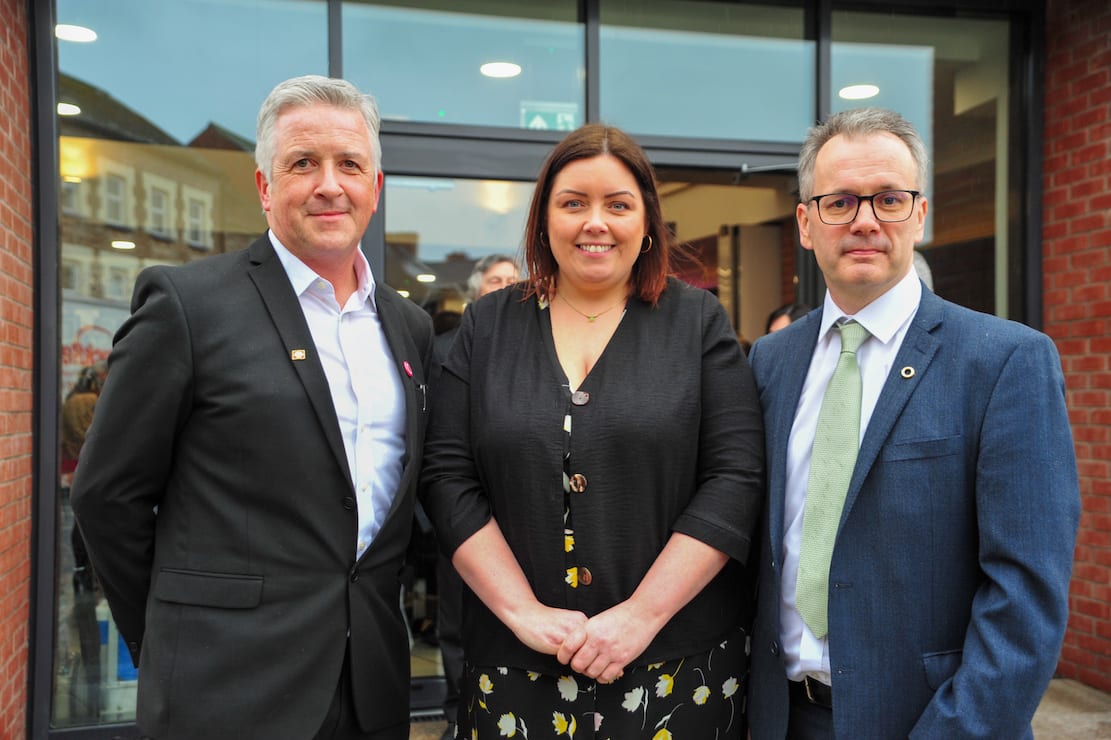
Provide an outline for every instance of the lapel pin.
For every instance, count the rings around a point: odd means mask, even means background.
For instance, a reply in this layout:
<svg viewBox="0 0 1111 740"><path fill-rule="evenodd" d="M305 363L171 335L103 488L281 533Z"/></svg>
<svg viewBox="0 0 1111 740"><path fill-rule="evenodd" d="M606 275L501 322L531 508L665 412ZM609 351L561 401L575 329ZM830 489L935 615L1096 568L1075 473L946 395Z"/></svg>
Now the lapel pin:
<svg viewBox="0 0 1111 740"><path fill-rule="evenodd" d="M291 360L295 361L304 360L306 359L306 349L293 349L290 353Z"/></svg>
<svg viewBox="0 0 1111 740"><path fill-rule="evenodd" d="M915 369L910 366L906 366L901 369L900 373L902 378L906 379L910 379L914 377L916 373Z"/></svg>
<svg viewBox="0 0 1111 740"><path fill-rule="evenodd" d="M403 367L408 377L412 378L414 374L410 364L407 360L403 362Z"/></svg>

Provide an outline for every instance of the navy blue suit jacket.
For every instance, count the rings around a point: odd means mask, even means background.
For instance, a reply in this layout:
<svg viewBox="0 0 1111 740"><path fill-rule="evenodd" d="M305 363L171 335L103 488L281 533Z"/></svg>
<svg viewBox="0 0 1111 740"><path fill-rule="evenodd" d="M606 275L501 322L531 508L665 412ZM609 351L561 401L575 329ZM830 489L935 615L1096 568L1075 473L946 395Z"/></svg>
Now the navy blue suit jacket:
<svg viewBox="0 0 1111 740"><path fill-rule="evenodd" d="M1079 489L1059 357L1050 338L1025 326L974 312L943 300L923 287L920 307L906 335L865 432L838 531L830 571L829 640L836 736L840 738L1031 738L1030 720L1055 669L1068 617L1068 589L1079 514ZM759 596L748 707L753 740L785 737L788 713L787 681L780 646L780 594L788 440L822 317L820 310L756 343L750 356L765 416L769 497L762 529Z"/></svg>

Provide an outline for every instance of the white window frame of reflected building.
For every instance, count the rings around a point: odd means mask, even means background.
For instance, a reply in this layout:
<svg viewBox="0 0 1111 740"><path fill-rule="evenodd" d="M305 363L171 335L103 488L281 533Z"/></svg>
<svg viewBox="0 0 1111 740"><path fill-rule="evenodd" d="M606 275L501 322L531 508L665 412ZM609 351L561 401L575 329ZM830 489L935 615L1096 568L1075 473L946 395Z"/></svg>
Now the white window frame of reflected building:
<svg viewBox="0 0 1111 740"><path fill-rule="evenodd" d="M212 209L214 200L212 194L184 184L183 189L183 199L185 210L185 219L184 240L187 245L195 248L209 250L213 248L213 234Z"/></svg>
<svg viewBox="0 0 1111 740"><path fill-rule="evenodd" d="M131 228L133 224L128 194L131 189L134 173L133 169L127 174L122 173L124 168L112 171L105 168L101 181L103 186L101 220L106 224L122 228Z"/></svg>
<svg viewBox="0 0 1111 740"><path fill-rule="evenodd" d="M172 180L148 173L144 173L143 177L147 202L147 231L154 236L165 239L172 239L175 231L176 213L175 205L176 185Z"/></svg>

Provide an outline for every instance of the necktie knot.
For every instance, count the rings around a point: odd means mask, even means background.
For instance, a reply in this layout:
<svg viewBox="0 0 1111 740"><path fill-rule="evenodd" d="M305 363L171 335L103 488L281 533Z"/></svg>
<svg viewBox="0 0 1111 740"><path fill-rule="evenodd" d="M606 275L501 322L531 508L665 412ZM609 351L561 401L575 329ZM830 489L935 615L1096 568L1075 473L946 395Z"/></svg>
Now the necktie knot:
<svg viewBox="0 0 1111 740"><path fill-rule="evenodd" d="M860 324L854 320L850 320L836 326L841 333L842 351L855 354L861 345L870 335L868 331Z"/></svg>

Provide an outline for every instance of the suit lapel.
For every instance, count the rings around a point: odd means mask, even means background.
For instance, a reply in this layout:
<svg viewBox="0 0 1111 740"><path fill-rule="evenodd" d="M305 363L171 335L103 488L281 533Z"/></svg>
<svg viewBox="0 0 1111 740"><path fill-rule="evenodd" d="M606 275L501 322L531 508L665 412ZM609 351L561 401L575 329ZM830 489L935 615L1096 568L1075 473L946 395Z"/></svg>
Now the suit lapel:
<svg viewBox="0 0 1111 740"><path fill-rule="evenodd" d="M415 468L411 463L415 457L414 445L421 439L420 430L421 419L427 408L427 379L425 375L424 359L417 347L403 315L403 307L399 302L408 301L386 285L376 283L375 301L383 331L390 348L396 370L402 382L406 411L406 449L405 462L397 494L394 498L390 512L391 516L404 497L403 492L409 489Z"/></svg>
<svg viewBox="0 0 1111 740"><path fill-rule="evenodd" d="M772 405L773 413L765 422L772 431L773 439L772 449L768 452L773 458L769 463L769 471L773 471L769 493L769 531L772 543L782 543L784 532L784 516L786 492L786 476L788 456L788 445L802 391L809 368L821 323L821 311L814 311L802 320L803 324L784 337L790 340L784 349L776 352L775 356L784 358L781 366L775 366L767 377L771 392L779 397L779 401ZM775 562L780 563L779 552Z"/></svg>
<svg viewBox="0 0 1111 740"><path fill-rule="evenodd" d="M909 328L886 380L866 429L847 494L841 520L842 526L849 513L861 488L891 431L917 386L925 375L941 342L934 332L942 323L943 301L923 286L919 308ZM912 371L903 372L907 367Z"/></svg>
<svg viewBox="0 0 1111 740"><path fill-rule="evenodd" d="M268 238L266 234L248 247L252 267L249 274L265 304L285 347L284 362L291 362L303 385L329 445L350 486L354 489L338 422L328 383L297 296L293 292L289 279ZM293 359L295 353L304 352L303 359Z"/></svg>

